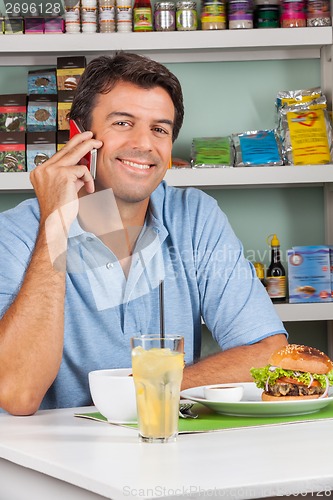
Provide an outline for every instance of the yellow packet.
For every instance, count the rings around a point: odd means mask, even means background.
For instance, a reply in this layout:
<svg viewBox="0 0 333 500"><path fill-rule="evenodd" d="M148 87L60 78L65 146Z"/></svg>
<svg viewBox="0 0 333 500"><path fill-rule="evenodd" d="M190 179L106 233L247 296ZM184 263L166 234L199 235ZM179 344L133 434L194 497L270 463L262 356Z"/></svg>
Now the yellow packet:
<svg viewBox="0 0 333 500"><path fill-rule="evenodd" d="M326 108L326 100L321 98L307 103L303 103L291 106L285 106L280 109L279 130L282 140L284 160L286 164L302 165L313 164L326 164L332 162L332 127L328 112Z"/></svg>

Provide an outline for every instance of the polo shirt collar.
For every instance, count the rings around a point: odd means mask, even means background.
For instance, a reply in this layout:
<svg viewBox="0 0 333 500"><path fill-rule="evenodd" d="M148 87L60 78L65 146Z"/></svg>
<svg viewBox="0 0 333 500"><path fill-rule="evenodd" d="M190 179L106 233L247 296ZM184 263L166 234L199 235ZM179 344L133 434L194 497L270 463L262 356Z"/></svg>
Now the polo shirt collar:
<svg viewBox="0 0 333 500"><path fill-rule="evenodd" d="M166 184L163 180L160 185L155 189L150 198L148 212L145 223L146 226L154 230L155 233L159 235L160 244L165 240L169 233L163 223L163 211L165 196L165 192ZM77 218L76 217L71 225L68 236L69 238L73 238L88 234L81 226Z"/></svg>

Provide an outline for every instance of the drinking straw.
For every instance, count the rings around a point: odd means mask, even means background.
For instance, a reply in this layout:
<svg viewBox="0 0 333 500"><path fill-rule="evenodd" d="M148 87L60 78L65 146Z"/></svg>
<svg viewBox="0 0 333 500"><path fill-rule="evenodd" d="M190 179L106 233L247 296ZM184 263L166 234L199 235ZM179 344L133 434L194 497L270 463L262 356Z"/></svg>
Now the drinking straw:
<svg viewBox="0 0 333 500"><path fill-rule="evenodd" d="M164 349L164 291L163 280L160 280L159 289L159 300L160 320L160 347Z"/></svg>

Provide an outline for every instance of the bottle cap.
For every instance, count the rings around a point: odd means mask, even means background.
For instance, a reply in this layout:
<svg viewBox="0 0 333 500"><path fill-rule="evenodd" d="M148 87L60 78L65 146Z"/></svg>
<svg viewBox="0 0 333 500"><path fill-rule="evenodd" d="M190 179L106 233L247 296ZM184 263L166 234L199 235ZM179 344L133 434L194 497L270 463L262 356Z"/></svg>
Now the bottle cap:
<svg viewBox="0 0 333 500"><path fill-rule="evenodd" d="M271 246L274 247L280 246L280 243L276 235L277 234L273 234L271 241Z"/></svg>
<svg viewBox="0 0 333 500"><path fill-rule="evenodd" d="M264 271L264 267L262 263L260 262L254 262L253 265L254 265L257 276L260 279L264 279L265 276Z"/></svg>

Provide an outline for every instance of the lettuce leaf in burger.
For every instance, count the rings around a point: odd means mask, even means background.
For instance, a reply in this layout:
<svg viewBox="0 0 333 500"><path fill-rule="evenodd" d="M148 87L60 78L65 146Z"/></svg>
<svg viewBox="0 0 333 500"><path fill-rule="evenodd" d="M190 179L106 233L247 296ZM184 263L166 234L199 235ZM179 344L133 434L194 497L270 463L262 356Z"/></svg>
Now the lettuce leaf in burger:
<svg viewBox="0 0 333 500"><path fill-rule="evenodd" d="M258 388L263 389L262 400L271 401L276 401L298 399L314 399L328 396L329 386L333 384L333 364L329 357L324 353L313 347L295 344L290 344L276 351L272 354L269 360L269 364L261 368L252 368L250 372Z"/></svg>

